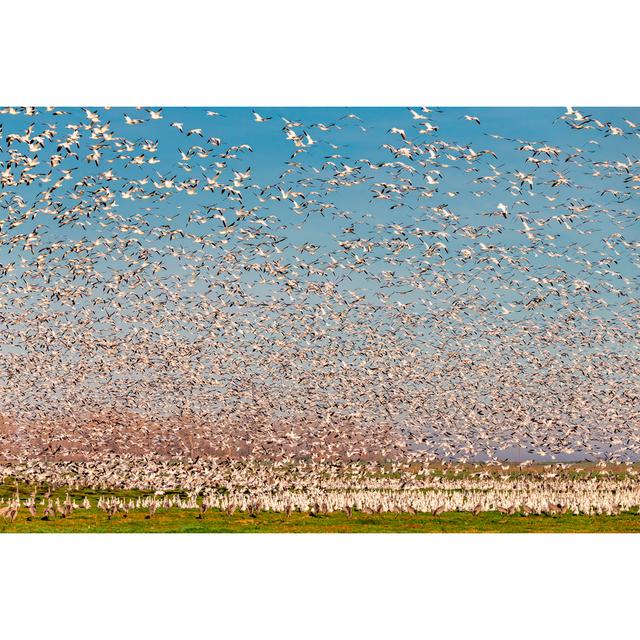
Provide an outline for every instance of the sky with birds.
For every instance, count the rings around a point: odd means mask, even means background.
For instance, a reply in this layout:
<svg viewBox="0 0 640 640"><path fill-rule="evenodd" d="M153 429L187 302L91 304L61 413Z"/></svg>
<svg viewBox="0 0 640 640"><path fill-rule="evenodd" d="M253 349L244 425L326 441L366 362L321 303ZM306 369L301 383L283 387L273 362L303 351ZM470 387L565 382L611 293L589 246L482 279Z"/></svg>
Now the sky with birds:
<svg viewBox="0 0 640 640"><path fill-rule="evenodd" d="M638 216L640 108L339 108L9 107L0 110L0 378L8 391L0 401L0 414L15 428L12 447L33 447L55 435L73 452L95 445L86 431L98 415L132 416L163 431L153 446L176 447L175 423L189 424L201 445L224 451L331 455L421 455L465 460L491 458L509 451L525 457L565 459L635 458L640 450L637 322L640 227Z"/></svg>

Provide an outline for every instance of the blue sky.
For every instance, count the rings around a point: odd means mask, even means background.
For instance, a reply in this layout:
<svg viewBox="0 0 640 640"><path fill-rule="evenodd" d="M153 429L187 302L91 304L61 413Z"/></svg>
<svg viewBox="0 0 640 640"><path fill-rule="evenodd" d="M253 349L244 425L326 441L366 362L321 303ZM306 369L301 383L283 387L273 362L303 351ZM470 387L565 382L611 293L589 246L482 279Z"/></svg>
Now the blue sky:
<svg viewBox="0 0 640 640"><path fill-rule="evenodd" d="M161 162L153 166L136 167L117 162L111 164L123 180L135 179L156 171L165 176L202 177L201 164L194 160L192 173L188 174L178 166L179 152L203 140L196 136L187 138L168 123L177 121L184 123L184 130L202 128L205 136L221 138L222 146L246 143L254 150L228 162L230 168L243 170L251 165L251 182L262 184L277 184L285 162L290 160L292 146L282 133L283 118L304 123L302 128L319 141L298 159L311 166L321 166L326 157L338 153L344 156L335 162L353 163L362 157L377 162L389 159L389 154L379 146L399 138L387 134L392 126L414 131L413 140L444 139L479 150L490 148L498 153L498 160L488 157L477 165L486 167L491 162L505 171L533 169L523 161L527 154L516 151L517 142L496 140L488 136L493 133L514 139L549 143L567 150L573 147L586 148L588 160L635 157L638 145L638 136L606 137L599 132L574 131L556 118L564 112L563 108L448 108L429 115L430 121L439 126L439 132L429 137L414 134L419 125L405 108L256 108L259 114L273 119L264 123L254 123L250 108L212 108L220 113L220 117L207 117L205 108L164 108L162 120L150 120L146 112L130 108L98 109L102 123L110 122L114 134L133 141L143 139L158 141L160 150L155 154ZM501 189L492 191L480 203L471 194L471 177L460 172L449 171L439 188L440 193L428 204L455 206L455 212L470 220L479 208L490 208L499 202L516 200ZM354 188L336 194L336 203L346 210L372 213L372 221L403 220L411 215L410 211L396 210L390 214L386 202L371 203L361 190ZM42 112L37 117L0 115L5 132L19 132L32 122L38 127L55 122L59 135L66 133L65 125L82 121L82 109L68 108L70 116L54 117ZM624 118L640 122L640 109L587 108L582 110L605 122L622 123ZM603 183L570 167L569 174L586 189L570 194L575 197L607 203L597 192ZM322 216L313 216L305 222L304 236L322 237L329 228ZM90 140L82 140L80 152L81 161L66 159L60 167L80 166L78 174L100 173L82 159ZM170 201L184 213L193 201L175 193ZM327 124L337 123L342 129L323 133L310 125L319 122ZM124 114L147 120L143 125L129 126L124 125ZM464 114L477 115L481 121L481 126L463 119ZM84 236L85 230L68 227L65 232ZM444 194L448 190L459 192L454 202ZM278 216L286 220L289 212L278 206ZM127 213L128 203L120 201L119 214ZM349 113L357 113L363 120L343 119ZM534 207L544 214L538 198ZM339 149L330 148L329 142L339 145ZM7 161L6 148L0 158ZM608 230L607 222L603 221L603 232ZM588 144L594 138L598 144ZM633 206L633 199L625 204Z"/></svg>
<svg viewBox="0 0 640 640"><path fill-rule="evenodd" d="M618 217L629 242L638 239L638 226L615 214L622 210L634 210L638 193L625 187L622 174L594 178L592 163L605 160L618 161L637 158L638 137L623 119L640 122L640 109L585 108L580 111L602 121L625 127L626 136L607 136L598 130L574 130L558 119L565 108L446 108L425 114L440 130L428 135L418 133L422 122L413 119L408 108L255 108L267 121L256 124L250 108L164 108L161 119L153 120L145 110L129 108L93 109L115 137L131 141L137 151L123 154L128 158L138 154L143 140L158 142L158 150L143 154L158 159L157 165L133 166L106 148L99 167L84 160L92 143L89 132L83 130L77 159L67 156L57 169L73 169L74 181L86 175L118 192L126 190L129 182L148 176L204 181L214 173L213 156L180 161L180 153L200 144L220 153L232 145L249 144L253 151L238 151L235 158L225 158L224 180L231 180L231 172L252 169L248 184L306 191L323 188L321 183L333 170L327 162L359 167L359 174L368 178L359 185L335 190L326 196L335 207L323 215L316 211L304 217L292 211L289 201L258 202L255 189L245 196L246 207L259 206L261 216L275 216L282 227L276 232L290 250L310 242L321 247L318 256L335 251L341 229L348 226L349 219L335 218L330 211L347 212L355 222L356 235L383 237L390 233L390 224L439 229L426 219L422 203L410 194L402 199L410 206L391 209L389 200L371 200L375 181L393 181L386 169L371 172L360 160L368 159L377 164L394 159L383 144L403 145L399 136L388 133L392 127L402 128L410 140L420 143L442 140L478 151L490 148L498 157L487 155L474 163L440 160L437 191L423 203L429 207L445 206L458 217L457 226L502 223L501 232L486 239L512 249L529 242L520 232L522 225L511 215L508 221L488 215L500 202L508 205L511 214L523 213L537 220L566 211L566 203L589 203L608 213L590 213L589 235L566 234L559 223L545 225L557 237L552 241L560 254L577 238L586 251L586 259L597 259L604 238L618 230ZM205 226L187 222L190 212L203 212L206 206L230 207L228 201L218 193L192 196L173 191L167 201L128 201L117 195L115 213L126 218L155 220L194 233L217 232L221 222L209 221ZM0 115L5 134L20 133L31 123L36 133L54 123L57 128L54 143L70 133L66 126L89 122L82 108L63 108L69 115L55 116L42 110L36 115ZM89 226L70 224L60 228L40 214L12 233L27 233L37 225L46 227L49 240L94 239L103 231L89 218ZM562 156L549 168L537 168L525 161L531 152L517 150L524 143L549 144L562 149ZM296 131L310 134L316 142L292 160L293 146L283 133L284 118L301 124ZM536 175L535 196L515 195L505 189L504 182L517 170ZM541 274L560 263L569 272L577 272L580 266L556 256L536 255L531 259ZM576 186L560 190L547 185L553 169L563 170ZM37 180L29 187L21 185L18 191L29 207L34 205L36 194L45 186ZM499 187L472 182L479 176L492 173L491 165L502 174ZM622 258L614 267L623 276L634 276L638 266ZM619 203L610 195L601 193L604 188L623 189L630 199ZM562 161L576 148L584 150L579 165ZM424 172L434 167L421 167L411 160L418 173L406 175L418 185ZM111 167L118 179L113 182L101 182L100 174ZM351 288L372 289L356 274L352 274ZM0 249L0 258L6 263L17 256L5 246ZM464 245L453 233L447 242L450 252ZM124 115L144 120L143 125L127 126ZM206 144L207 138L219 138L222 144L214 148ZM320 123L339 126L323 133L316 125ZM173 245L188 247L190 241L175 237ZM203 136L185 136L190 129L202 129ZM479 117L480 126L463 118L468 114ZM9 158L7 147L0 155L4 168ZM43 176L49 168L42 164L33 171ZM614 305L620 301L604 292L603 297ZM169 125L173 122L183 123L183 133ZM559 197L553 203L544 199L546 195ZM153 246L153 240L145 237L144 245ZM234 247L234 238L221 250ZM286 168L293 169L292 175L282 175ZM207 111L219 112L219 116L207 116ZM298 179L308 180L301 189ZM287 164L295 160L303 167ZM482 198L472 195L484 190ZM403 264L395 266L403 274ZM512 294L504 291L505 301Z"/></svg>

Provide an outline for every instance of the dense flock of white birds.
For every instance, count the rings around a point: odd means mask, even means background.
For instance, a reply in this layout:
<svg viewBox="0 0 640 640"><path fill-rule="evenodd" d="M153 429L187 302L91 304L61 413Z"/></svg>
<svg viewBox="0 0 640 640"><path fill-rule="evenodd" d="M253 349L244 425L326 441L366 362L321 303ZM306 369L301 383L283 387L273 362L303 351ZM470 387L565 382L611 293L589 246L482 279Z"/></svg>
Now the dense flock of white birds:
<svg viewBox="0 0 640 640"><path fill-rule="evenodd" d="M129 512L144 510L150 518L159 510L194 510L201 519L208 510L219 510L230 516L237 512L256 516L263 512L290 513L299 512L317 516L343 511L351 518L355 512L367 514L392 513L429 513L435 516L445 512L472 512L498 511L510 515L557 515L561 514L616 515L625 512L640 514L640 486L637 468L630 466L591 465L587 468L565 464L543 465L531 469L515 464L440 465L396 463L382 465L376 462L319 464L310 462L264 464L259 461L227 461L199 459L181 463L124 456L103 459L99 462L61 462L25 461L0 465L0 481L9 486L17 480L29 489L21 496L18 488L13 496L0 501L0 515L13 522L20 511L48 520L71 516L76 509L96 507L107 513L110 519L117 514L126 517ZM117 491L143 491L134 498L118 496ZM56 488L67 490L66 498L51 497ZM70 498L68 491L84 496Z"/></svg>
<svg viewBox="0 0 640 640"><path fill-rule="evenodd" d="M638 346L640 242L638 124L622 116L614 122L571 108L550 115L561 142L511 137L509 131L483 130L482 118L468 114L447 120L447 111L420 108L389 111L395 121L382 129L369 124L367 109L323 121L280 117L277 110L245 111L243 127L223 129L224 110L49 108L0 109L0 414L0 448L4 460L112 460L114 455L223 460L306 462L319 468L334 461L493 460L514 447L522 459L634 460L640 451L640 398ZM342 509L349 488L284 490L269 499L270 481L257 473L256 498L273 508L307 508L315 502ZM477 498L436 486L426 493L410 485L402 508L471 508ZM539 488L528 504L534 510L550 502L587 510L592 489ZM495 480L478 501L483 507L520 503L534 490L520 480L507 491ZM386 486L353 496L354 503L391 510L396 503L395 488ZM226 497L209 497L213 504L247 506L235 489ZM632 486L618 494L618 504L638 504ZM483 145L465 143L466 131L483 134ZM561 498L565 489L576 492L570 504Z"/></svg>

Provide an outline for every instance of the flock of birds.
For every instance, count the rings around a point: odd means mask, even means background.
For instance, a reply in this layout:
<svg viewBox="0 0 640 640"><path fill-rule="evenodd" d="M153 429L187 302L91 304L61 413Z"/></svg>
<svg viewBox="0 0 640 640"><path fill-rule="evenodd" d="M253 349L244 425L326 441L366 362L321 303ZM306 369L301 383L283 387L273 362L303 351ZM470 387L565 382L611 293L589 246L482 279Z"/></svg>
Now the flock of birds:
<svg viewBox="0 0 640 640"><path fill-rule="evenodd" d="M516 464L482 465L388 463L384 466L377 462L362 463L346 462L321 465L310 462L264 464L259 461L230 461L203 459L181 463L124 456L98 462L24 461L0 466L0 481L6 486L16 483L14 496L0 500L0 515L13 523L21 510L28 519L51 520L70 517L75 510L97 508L111 519L117 516L125 518L132 512L145 511L145 518L150 519L159 511L175 510L192 511L201 520L209 510L232 516L237 512L257 517L263 512L281 513L288 517L297 512L317 517L344 511L350 519L355 514L403 513L408 514L429 513L436 516L446 512L499 512L509 515L618 515L626 511L640 515L640 487L637 468L629 464L609 467L604 462L587 468L562 463L531 468ZM29 489L21 498L18 482ZM117 494L136 491L135 497Z"/></svg>
<svg viewBox="0 0 640 640"><path fill-rule="evenodd" d="M0 108L0 384L0 456L7 463L71 461L99 465L126 456L143 459L150 470L164 459L236 461L310 465L309 473L332 464L447 461L548 460L635 461L640 453L639 316L640 181L639 126L624 114L614 121L571 108L551 114L544 138L511 134L529 127L511 118L485 129L486 117L444 109L328 110L318 122L318 110L227 109ZM442 488L418 495L412 488L400 504L388 486L353 501L371 508L469 508L476 498ZM329 494L283 492L269 499L269 486L252 485L267 508L344 507L351 493L346 487ZM481 507L511 502L498 481L488 488ZM247 507L240 495L210 497L211 505ZM560 499L555 487L528 504L535 509ZM568 508L586 508L578 496ZM633 488L623 502L637 500Z"/></svg>

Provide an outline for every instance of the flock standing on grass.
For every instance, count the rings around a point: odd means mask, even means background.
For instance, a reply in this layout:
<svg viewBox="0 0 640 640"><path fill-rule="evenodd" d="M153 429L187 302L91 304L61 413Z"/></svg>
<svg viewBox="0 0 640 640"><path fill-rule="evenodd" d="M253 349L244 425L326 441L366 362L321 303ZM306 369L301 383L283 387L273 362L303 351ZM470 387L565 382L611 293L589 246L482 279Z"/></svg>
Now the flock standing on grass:
<svg viewBox="0 0 640 640"><path fill-rule="evenodd" d="M509 515L556 515L560 514L617 515L623 512L640 513L640 485L637 479L638 471L634 467L581 469L573 465L552 465L525 471L518 465L467 465L463 467L453 464L437 468L396 463L384 465L377 463L320 464L307 462L268 465L258 461L240 461L202 460L178 463L174 460L149 464L148 460L115 458L102 463L22 462L0 467L0 477L18 479L28 487L28 496L21 498L17 488L14 496L0 503L0 515L13 522L22 508L25 518L49 520L71 517L76 510L97 507L111 519L143 511L146 519L152 519L157 512L191 511L199 520L215 509L231 517L235 512L258 517L261 512L281 513L288 517L295 511L317 517L341 511L351 517L355 514L403 513L408 514L429 513L435 516L453 511L474 513L497 511ZM122 490L142 492L135 497L123 497L114 494Z"/></svg>

